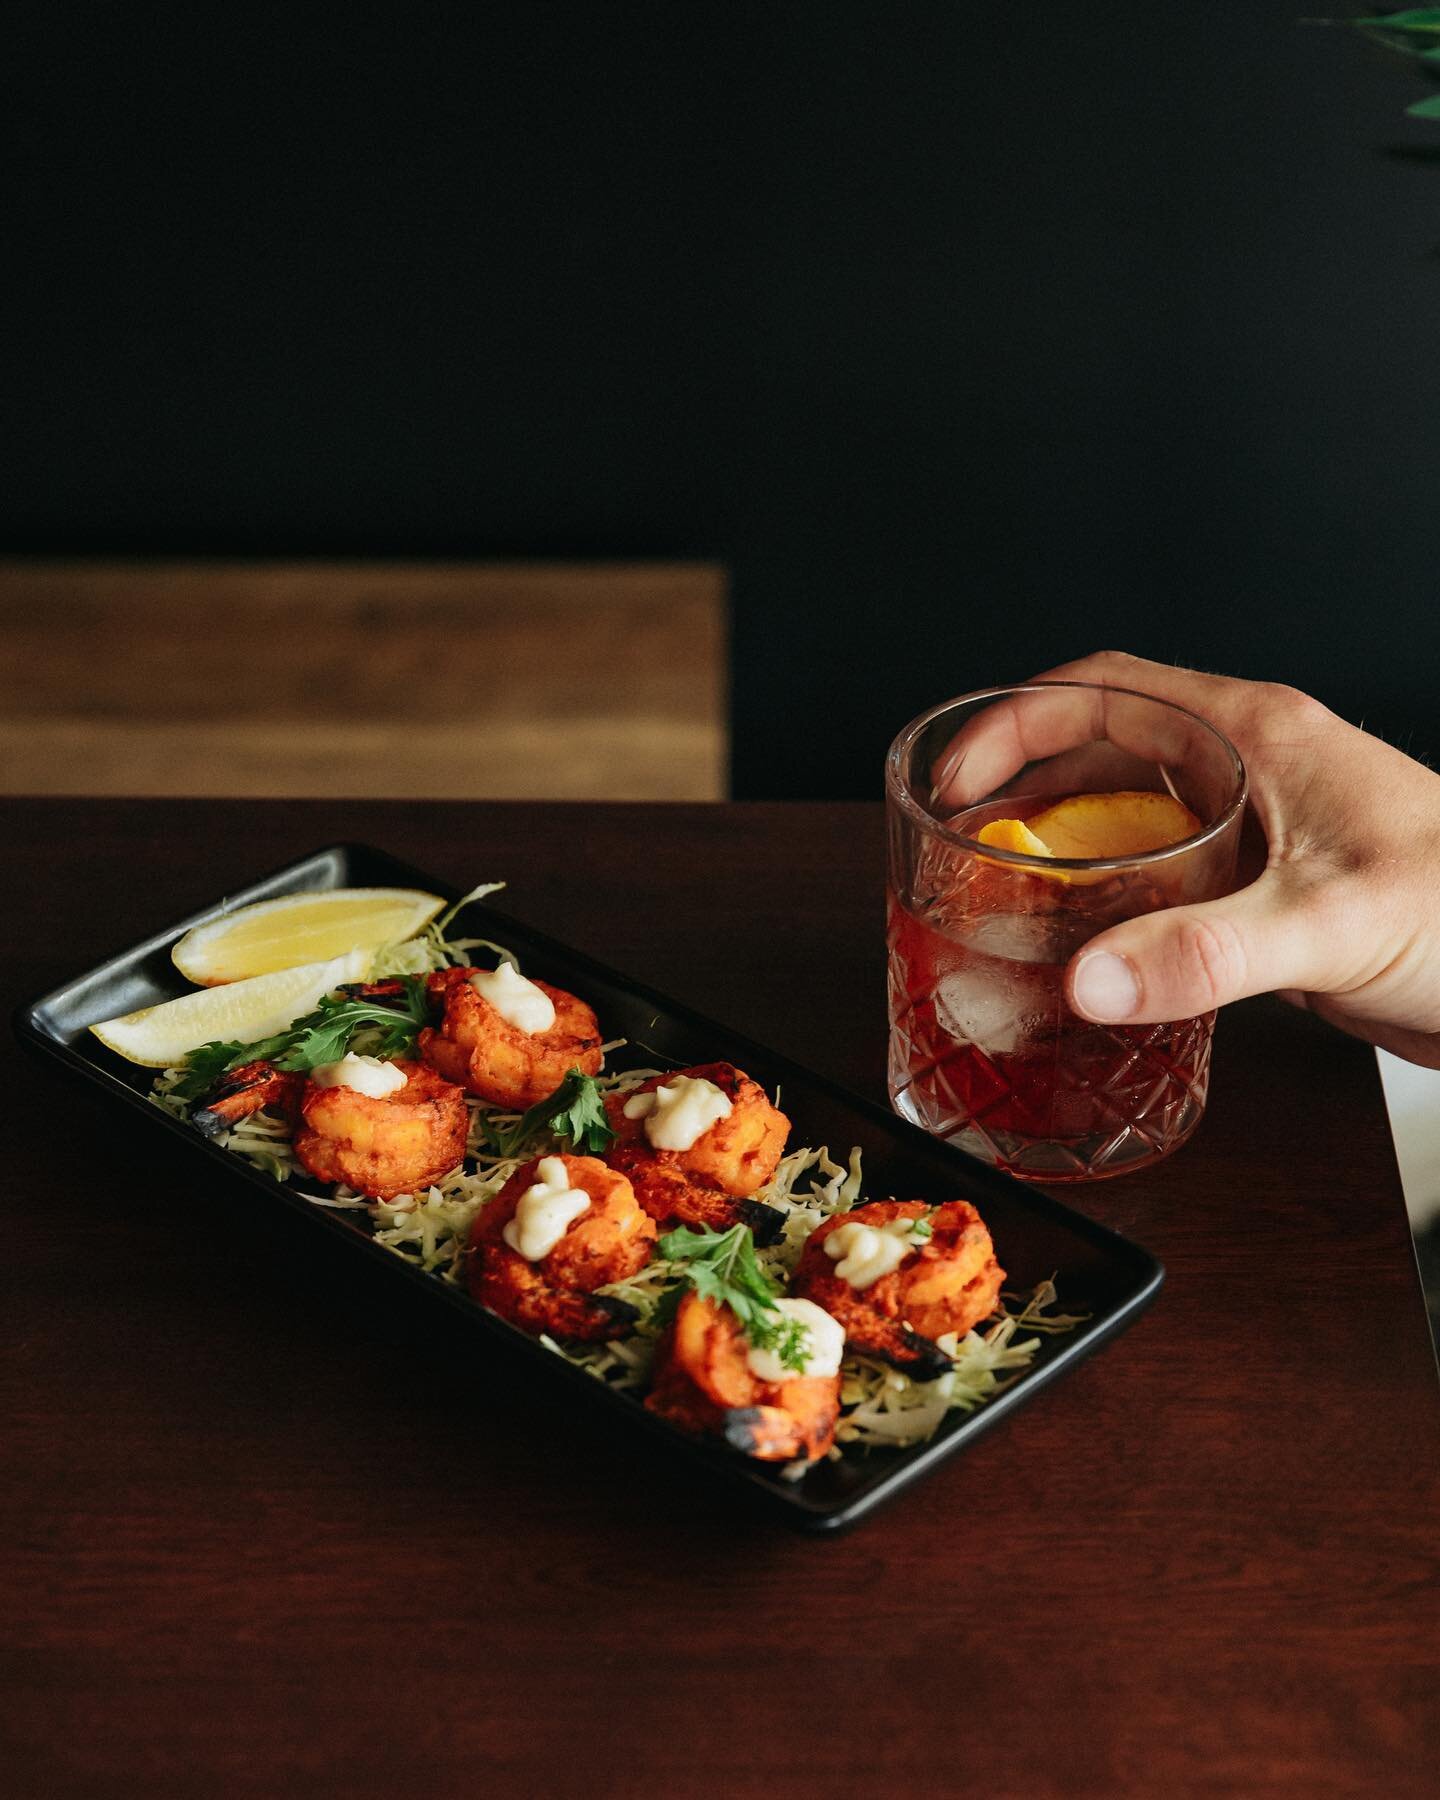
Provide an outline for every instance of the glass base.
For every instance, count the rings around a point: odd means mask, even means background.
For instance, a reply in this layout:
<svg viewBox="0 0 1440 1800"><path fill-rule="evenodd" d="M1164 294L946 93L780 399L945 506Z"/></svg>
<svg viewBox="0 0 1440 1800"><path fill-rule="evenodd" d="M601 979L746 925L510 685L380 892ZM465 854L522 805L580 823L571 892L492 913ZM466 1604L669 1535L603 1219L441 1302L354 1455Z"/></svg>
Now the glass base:
<svg viewBox="0 0 1440 1800"><path fill-rule="evenodd" d="M1203 1118L1203 1100L1183 1108L1163 1140L1157 1140L1131 1123L1108 1134L1065 1142L1030 1139L999 1131L988 1131L973 1122L960 1128L937 1129L926 1119L918 1115L908 1091L891 1097L896 1114L981 1161L1021 1178L1053 1184L1102 1180L1122 1175L1161 1162L1189 1139Z"/></svg>

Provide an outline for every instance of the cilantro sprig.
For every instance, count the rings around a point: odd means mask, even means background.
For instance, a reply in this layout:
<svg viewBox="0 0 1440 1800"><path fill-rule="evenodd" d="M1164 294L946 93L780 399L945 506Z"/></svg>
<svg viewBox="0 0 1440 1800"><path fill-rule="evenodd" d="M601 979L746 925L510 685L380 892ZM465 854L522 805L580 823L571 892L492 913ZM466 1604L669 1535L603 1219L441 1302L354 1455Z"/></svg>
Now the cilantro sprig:
<svg viewBox="0 0 1440 1800"><path fill-rule="evenodd" d="M779 1291L757 1260L750 1227L739 1224L724 1232L680 1226L657 1241L657 1255L669 1261L686 1265L681 1279L663 1295L654 1315L661 1325L672 1319L686 1289L732 1311L753 1347L774 1352L784 1367L803 1374L809 1346L809 1331L802 1322L786 1317L775 1304Z"/></svg>
<svg viewBox="0 0 1440 1800"><path fill-rule="evenodd" d="M529 1109L499 1145L503 1155L514 1156L544 1130L559 1138L567 1139L574 1150L592 1154L602 1154L617 1137L606 1116L598 1081L572 1067L558 1088L547 1098Z"/></svg>
<svg viewBox="0 0 1440 1800"><path fill-rule="evenodd" d="M374 1033L368 1052L384 1060L413 1053L419 1029L428 1022L429 1010L425 976L407 976L398 979L394 1005L341 990L321 1000L317 1008L274 1036L247 1043L231 1040L206 1043L190 1053L173 1093L186 1100L201 1097L228 1070L256 1060L266 1060L285 1071L305 1071L342 1059L356 1035L365 1030Z"/></svg>

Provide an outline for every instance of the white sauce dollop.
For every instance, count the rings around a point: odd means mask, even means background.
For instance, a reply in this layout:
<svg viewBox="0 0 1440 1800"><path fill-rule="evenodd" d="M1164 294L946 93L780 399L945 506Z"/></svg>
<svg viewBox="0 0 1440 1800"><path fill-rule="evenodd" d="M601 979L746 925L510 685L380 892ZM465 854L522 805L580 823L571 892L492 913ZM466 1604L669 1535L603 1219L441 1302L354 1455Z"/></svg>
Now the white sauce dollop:
<svg viewBox="0 0 1440 1800"><path fill-rule="evenodd" d="M807 1334L803 1352L803 1367L799 1370L788 1368L774 1351L751 1346L748 1352L748 1363L751 1370L760 1380L775 1382L801 1377L832 1377L839 1371L845 1338L844 1327L830 1314L810 1300L783 1298L776 1301L776 1307L783 1315L804 1325Z"/></svg>
<svg viewBox="0 0 1440 1800"><path fill-rule="evenodd" d="M327 1088L342 1086L373 1098L384 1098L404 1088L408 1079L405 1073L393 1063L370 1056L361 1056L351 1052L339 1061L320 1065L311 1070L309 1078L317 1086Z"/></svg>
<svg viewBox="0 0 1440 1800"><path fill-rule="evenodd" d="M555 1022L556 1014L553 1002L538 986L521 975L511 962L501 962L494 971L479 971L470 978L472 987L510 1024L532 1036L550 1030Z"/></svg>
<svg viewBox="0 0 1440 1800"><path fill-rule="evenodd" d="M913 1236L914 1220L897 1218L878 1228L857 1220L842 1224L826 1236L823 1247L828 1255L837 1261L837 1274L856 1289L866 1289L896 1268L917 1244Z"/></svg>
<svg viewBox="0 0 1440 1800"><path fill-rule="evenodd" d="M680 1075L648 1092L637 1094L626 1101L623 1109L626 1119L644 1119L645 1134L653 1148L676 1152L689 1150L704 1133L732 1112L732 1102L719 1087L704 1078Z"/></svg>
<svg viewBox="0 0 1440 1800"><path fill-rule="evenodd" d="M562 1158L551 1156L540 1159L536 1168L538 1180L528 1188L518 1203L515 1214L502 1229L503 1240L523 1258L532 1262L540 1260L556 1247L571 1226L591 1206L591 1198L585 1191L570 1186L567 1168Z"/></svg>

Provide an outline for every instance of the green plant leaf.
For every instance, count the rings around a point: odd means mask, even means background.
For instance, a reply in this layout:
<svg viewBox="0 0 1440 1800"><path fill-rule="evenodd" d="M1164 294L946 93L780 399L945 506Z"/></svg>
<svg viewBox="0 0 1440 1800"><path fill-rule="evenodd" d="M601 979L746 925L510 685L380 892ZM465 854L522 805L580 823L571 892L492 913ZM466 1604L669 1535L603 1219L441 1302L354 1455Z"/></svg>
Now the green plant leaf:
<svg viewBox="0 0 1440 1800"><path fill-rule="evenodd" d="M1429 119L1440 119L1440 95L1435 95L1406 107L1407 116Z"/></svg>
<svg viewBox="0 0 1440 1800"><path fill-rule="evenodd" d="M1364 16L1351 21L1364 28L1375 29L1440 33L1440 7L1406 9L1390 14Z"/></svg>

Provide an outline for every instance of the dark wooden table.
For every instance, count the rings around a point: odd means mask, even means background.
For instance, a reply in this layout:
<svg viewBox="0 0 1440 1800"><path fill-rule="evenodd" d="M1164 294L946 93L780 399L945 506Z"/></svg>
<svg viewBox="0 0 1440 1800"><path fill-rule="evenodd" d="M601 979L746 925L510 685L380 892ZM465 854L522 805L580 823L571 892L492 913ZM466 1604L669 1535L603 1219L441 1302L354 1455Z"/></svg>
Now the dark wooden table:
<svg viewBox="0 0 1440 1800"><path fill-rule="evenodd" d="M18 1796L502 1795L507 1796L1296 1796L1433 1794L1440 1715L1438 1387L1372 1053L1275 1002L1258 1001L1221 1020L1210 1118L1172 1163L1065 1197L1160 1255L1169 1284L1136 1327L847 1537L798 1538L639 1439L618 1439L556 1389L477 1355L470 1337L290 1220L209 1192L199 1159L6 1041L4 1515L0 1530L3 1685L0 1787ZM341 837L372 841L458 884L504 876L509 910L875 1097L883 1092L880 808L12 801L3 803L4 996L24 999L292 856Z"/></svg>

